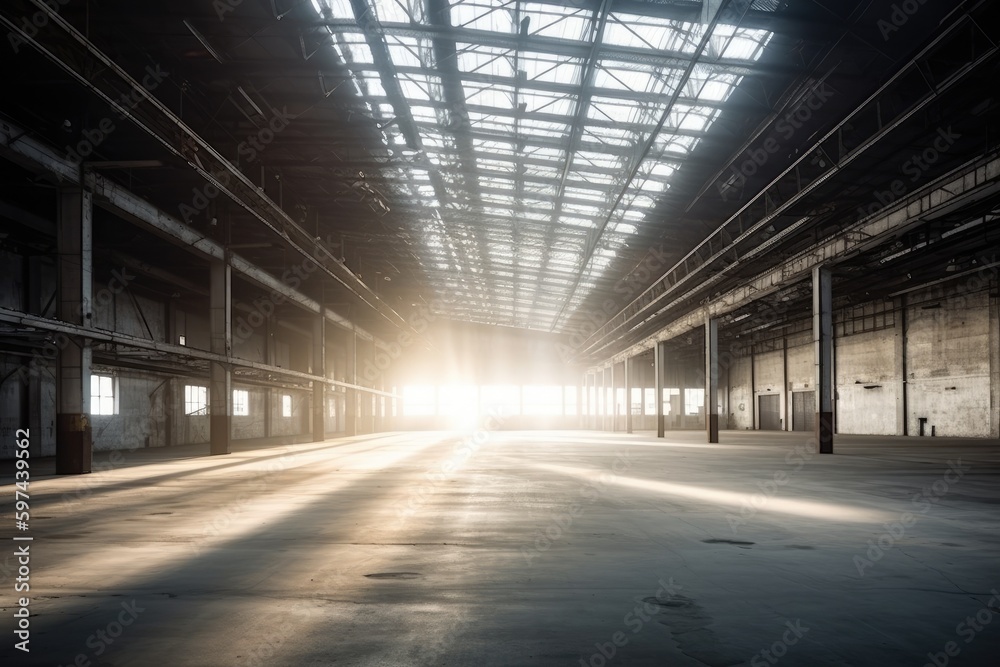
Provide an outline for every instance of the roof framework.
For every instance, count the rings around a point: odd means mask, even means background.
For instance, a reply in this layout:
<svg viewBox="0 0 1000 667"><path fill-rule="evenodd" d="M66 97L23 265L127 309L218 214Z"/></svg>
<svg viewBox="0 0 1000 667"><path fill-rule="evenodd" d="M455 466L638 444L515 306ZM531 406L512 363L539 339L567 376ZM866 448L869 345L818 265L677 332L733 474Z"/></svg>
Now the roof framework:
<svg viewBox="0 0 1000 667"><path fill-rule="evenodd" d="M741 25L744 13L721 10L704 22L617 12L609 0L594 6L566 6L518 0L311 0L330 37L329 45L348 66L356 90L380 129L387 149L407 155L409 164L383 170L396 200L408 200L412 228L419 232L418 259L433 290L453 306L447 316L485 323L557 331L597 287L621 249L648 224L647 217L718 117L736 86L760 58L773 33Z"/></svg>

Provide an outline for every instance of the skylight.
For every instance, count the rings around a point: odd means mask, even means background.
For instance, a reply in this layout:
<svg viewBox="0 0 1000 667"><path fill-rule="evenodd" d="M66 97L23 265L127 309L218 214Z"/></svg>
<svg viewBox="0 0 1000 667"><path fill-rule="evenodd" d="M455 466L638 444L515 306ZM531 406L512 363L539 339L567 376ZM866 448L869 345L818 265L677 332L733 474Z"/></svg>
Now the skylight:
<svg viewBox="0 0 1000 667"><path fill-rule="evenodd" d="M452 285L470 301L455 304L453 312L495 323L546 329L560 326L605 278L626 238L648 229L647 219L686 160L712 128L747 68L760 58L772 33L723 23L715 26L703 53L695 54L707 28L703 24L615 11L606 16L601 44L594 44L601 21L594 7L518 0L446 0L445 11L425 14L425 0L310 0L319 18L329 20L334 49L353 75L353 84L383 129L386 145L407 156L405 164L388 164L382 174L392 190L410 198L411 225L423 239L414 249L428 270L451 279L430 280L442 292ZM685 79L686 62L697 54L699 62ZM484 270L459 276L455 271L477 265ZM543 295L534 287L542 281L546 286ZM391 63L383 72L374 62ZM365 15L359 24L354 8Z"/></svg>

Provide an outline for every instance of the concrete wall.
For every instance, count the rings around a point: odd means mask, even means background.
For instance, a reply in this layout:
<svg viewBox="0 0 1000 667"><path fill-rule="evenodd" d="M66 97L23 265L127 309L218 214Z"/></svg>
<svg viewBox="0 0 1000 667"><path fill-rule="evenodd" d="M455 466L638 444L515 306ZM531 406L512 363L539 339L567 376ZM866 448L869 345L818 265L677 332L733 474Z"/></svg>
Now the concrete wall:
<svg viewBox="0 0 1000 667"><path fill-rule="evenodd" d="M945 298L945 287L914 294L907 308L907 329L906 333L908 429L911 434L918 433L920 418L927 418L925 430L933 426L938 436L989 437L991 430L991 375L989 294L985 291L954 298Z"/></svg>
<svg viewBox="0 0 1000 667"><path fill-rule="evenodd" d="M996 295L996 284L958 282L910 293L896 302L863 304L835 316L835 417L837 433L918 436L920 419L925 419L924 435L964 437L999 437L1000 429L1000 300ZM759 427L759 413L753 415L749 401L768 394L780 394L782 429L792 430L792 393L815 390L813 350L810 331L780 339L757 342L752 364L748 354L738 355L726 370L725 392L729 407L727 428L740 430Z"/></svg>
<svg viewBox="0 0 1000 667"><path fill-rule="evenodd" d="M841 433L850 434L896 435L898 401L896 374L896 339L900 334L891 329L861 333L835 339L836 353L837 430Z"/></svg>
<svg viewBox="0 0 1000 667"><path fill-rule="evenodd" d="M116 386L117 414L91 416L94 451L120 450L206 443L209 439L209 416L184 414L184 385L208 386L207 377L159 373L133 368L125 358L118 364L107 358L93 362L92 374L113 376ZM33 456L55 455L55 416L56 412L55 349L42 334L35 342L27 341L22 349L0 351L0 459L14 458L14 431L30 426ZM93 328L115 331L152 340L177 342L182 334L188 347L209 348L208 319L189 305L175 308L174 323L170 324L170 303L143 292L141 275L126 290L113 293L95 280ZM303 439L311 435L311 390L271 388L234 382L234 388L249 391L250 416L233 417L232 436L236 440L271 437ZM55 288L54 264L40 261L34 302L25 286L26 265L22 257L0 251L0 307L53 316L53 307L44 308ZM311 370L311 338L286 326L257 327L245 339L234 338L234 356L267 363L268 328L272 329L275 342L275 364L303 371ZM336 416L326 418L327 433L344 429L343 396L332 393ZM329 376L342 372L343 349L328 344ZM292 397L292 416L282 416L281 395ZM137 353L128 358L141 363L147 354Z"/></svg>
<svg viewBox="0 0 1000 667"><path fill-rule="evenodd" d="M737 357L729 367L726 387L728 395L729 415L728 428L740 430L754 429L754 396L751 385L752 366L750 356Z"/></svg>

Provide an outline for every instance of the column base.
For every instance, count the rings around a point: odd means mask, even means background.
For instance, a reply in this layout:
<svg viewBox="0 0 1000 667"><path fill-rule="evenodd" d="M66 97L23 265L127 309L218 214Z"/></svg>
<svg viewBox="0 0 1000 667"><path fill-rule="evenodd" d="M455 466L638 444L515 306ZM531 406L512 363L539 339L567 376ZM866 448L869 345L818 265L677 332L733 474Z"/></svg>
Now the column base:
<svg viewBox="0 0 1000 667"><path fill-rule="evenodd" d="M56 421L56 474L85 474L92 472L92 434L89 415L82 413L58 413Z"/></svg>
<svg viewBox="0 0 1000 667"><path fill-rule="evenodd" d="M818 453L825 454L833 454L833 412L818 412L816 415L816 436L818 449Z"/></svg>
<svg viewBox="0 0 1000 667"><path fill-rule="evenodd" d="M715 414L710 414L707 419L707 434L709 443L719 443L719 415Z"/></svg>
<svg viewBox="0 0 1000 667"><path fill-rule="evenodd" d="M225 455L231 453L231 417L223 415L214 415L210 417L210 455Z"/></svg>

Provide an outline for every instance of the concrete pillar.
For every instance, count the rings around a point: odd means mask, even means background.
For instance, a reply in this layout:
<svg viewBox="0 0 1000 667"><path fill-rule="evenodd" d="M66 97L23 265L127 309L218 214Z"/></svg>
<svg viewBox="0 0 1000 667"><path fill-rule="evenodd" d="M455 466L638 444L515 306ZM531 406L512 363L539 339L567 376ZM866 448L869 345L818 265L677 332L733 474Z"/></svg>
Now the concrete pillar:
<svg viewBox="0 0 1000 667"><path fill-rule="evenodd" d="M352 331L346 335L345 356L345 381L350 384L357 384L357 356L356 333ZM357 435L358 391L349 387L345 394L345 436L351 436Z"/></svg>
<svg viewBox="0 0 1000 667"><path fill-rule="evenodd" d="M663 405L664 383L664 376L665 372L664 365L666 346L666 341L658 341L654 347L654 380L656 413L657 437L665 437L664 414Z"/></svg>
<svg viewBox="0 0 1000 667"><path fill-rule="evenodd" d="M326 382L313 381L312 386L313 391L312 404L313 417L312 424L312 442L323 442L326 438ZM326 335L326 317L321 313L314 318L312 345L312 374L326 377L326 347L325 343Z"/></svg>
<svg viewBox="0 0 1000 667"><path fill-rule="evenodd" d="M366 402L370 407L370 433L374 433L378 431L377 424L378 420L377 418L379 406L379 398L378 394L370 393ZM371 361L372 367L377 369L377 347L374 338L372 338L371 345ZM378 375L371 380L371 388L378 388ZM379 371L379 376L382 374Z"/></svg>
<svg viewBox="0 0 1000 667"><path fill-rule="evenodd" d="M210 270L210 352L228 357L231 355L232 341L232 300L231 268L228 260L212 260ZM210 454L215 455L229 454L231 450L232 396L232 380L231 367L227 364L212 361L210 365L209 407L210 417Z"/></svg>
<svg viewBox="0 0 1000 667"><path fill-rule="evenodd" d="M30 373L27 378L26 395L22 392L22 405L26 414L26 424L31 434L29 454L32 457L40 457L45 449L45 443L51 436L51 431L47 436L44 430L46 417L51 425L52 413L48 410L43 409L43 385L41 373ZM41 256L33 255L26 258L24 265L24 281L27 287L27 298L25 311L48 317L49 313L41 312L47 301L47 296L43 296Z"/></svg>
<svg viewBox="0 0 1000 667"><path fill-rule="evenodd" d="M816 407L817 412L815 423L818 453L833 453L833 337L832 314L832 274L828 267L818 266L813 268L813 324Z"/></svg>
<svg viewBox="0 0 1000 667"><path fill-rule="evenodd" d="M997 293L998 281L994 278L990 291L989 304L989 334L990 356L990 379L991 411L990 426L992 439L1000 438L1000 300Z"/></svg>
<svg viewBox="0 0 1000 667"><path fill-rule="evenodd" d="M709 443L719 443L719 435L718 389L719 385L718 342L718 319L708 317L705 323L705 360L706 364L705 381L705 408L707 437Z"/></svg>
<svg viewBox="0 0 1000 667"><path fill-rule="evenodd" d="M607 424L609 411L608 402L607 379L608 368L606 367L601 370L601 378L599 390L600 418L600 427L602 431L608 430Z"/></svg>
<svg viewBox="0 0 1000 667"><path fill-rule="evenodd" d="M896 434L906 436L908 432L907 358L907 343L906 339L907 319L907 300L905 294L897 298L894 303L895 319L894 345L896 390Z"/></svg>
<svg viewBox="0 0 1000 667"><path fill-rule="evenodd" d="M788 381L788 351L787 338L782 337L782 364L781 387L779 407L781 424L781 431L790 431L792 427L792 417L789 408L789 397L790 389Z"/></svg>
<svg viewBox="0 0 1000 667"><path fill-rule="evenodd" d="M276 357L275 319L269 316L265 321L265 363L275 365ZM275 395L273 387L266 387L264 391L264 431L265 437L271 437L273 434L273 419L275 407Z"/></svg>
<svg viewBox="0 0 1000 667"><path fill-rule="evenodd" d="M623 374L624 392L625 427L626 433L632 434L633 430L632 403L631 398L632 386L635 380L634 375L634 357L626 357L623 362L624 370Z"/></svg>
<svg viewBox="0 0 1000 667"><path fill-rule="evenodd" d="M56 474L80 474L92 472L92 435L90 419L90 384L92 351L90 341L81 337L58 334L54 340L58 349L56 437ZM93 261L92 194L81 190L66 190L59 193L57 240L58 264L58 294L57 315L60 320L85 327L92 326Z"/></svg>
<svg viewBox="0 0 1000 667"><path fill-rule="evenodd" d="M751 430L759 430L757 400L757 394L755 376L755 359L753 342L751 337L749 344L749 361L750 389L749 394Z"/></svg>
<svg viewBox="0 0 1000 667"><path fill-rule="evenodd" d="M611 432L617 432L618 401L617 400L617 386L621 379L616 377L616 365L613 361L610 367L611 407Z"/></svg>
<svg viewBox="0 0 1000 667"><path fill-rule="evenodd" d="M687 364L685 359L685 363L677 364L677 369L676 376L678 384L679 394L679 414L677 417L677 428L682 430L685 428L687 419L686 410L686 383Z"/></svg>

